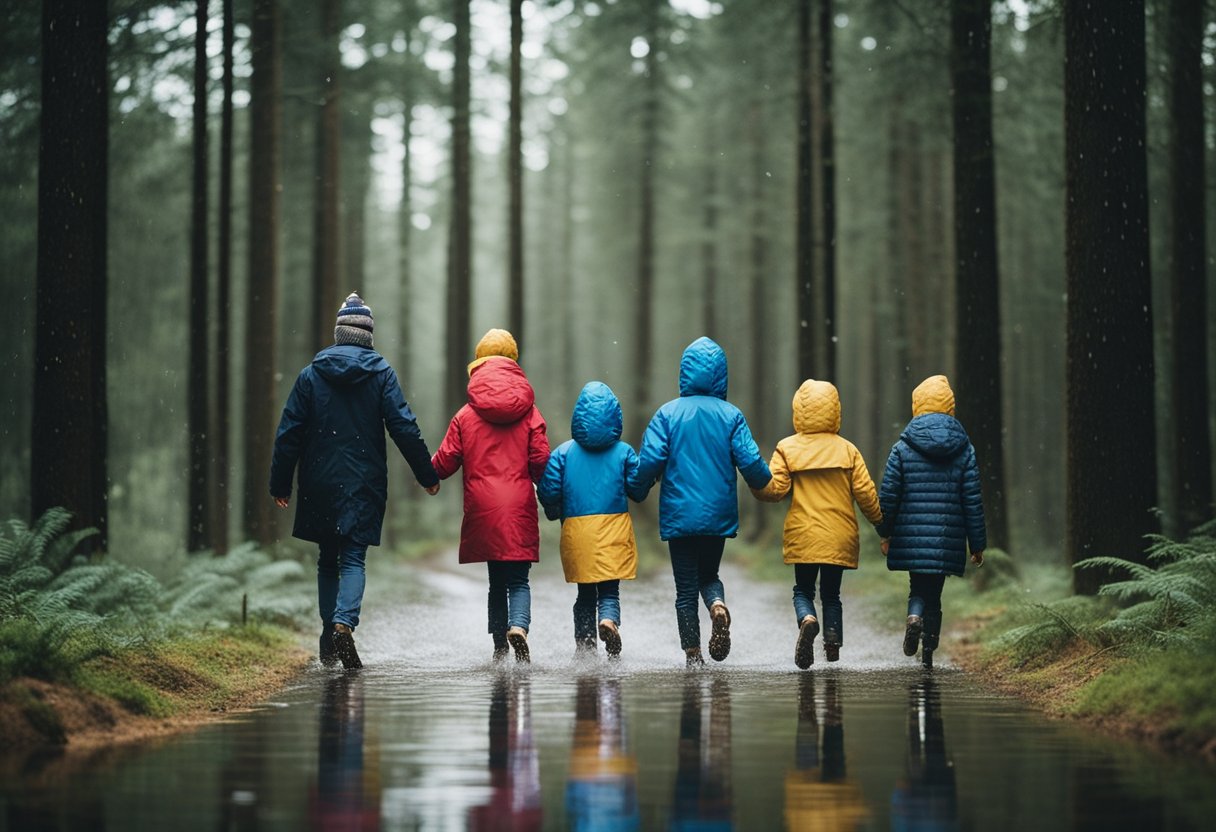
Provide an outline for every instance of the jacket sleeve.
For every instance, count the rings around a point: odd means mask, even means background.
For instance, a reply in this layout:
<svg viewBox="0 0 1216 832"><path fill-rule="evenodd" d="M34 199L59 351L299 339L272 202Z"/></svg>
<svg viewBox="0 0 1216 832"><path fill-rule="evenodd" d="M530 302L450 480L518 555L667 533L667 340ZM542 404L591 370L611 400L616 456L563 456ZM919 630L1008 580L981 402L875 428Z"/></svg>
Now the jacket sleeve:
<svg viewBox="0 0 1216 832"><path fill-rule="evenodd" d="M460 425L460 411L452 419L439 448L432 458L431 463L439 479L446 479L454 474L462 465L463 452Z"/></svg>
<svg viewBox="0 0 1216 832"><path fill-rule="evenodd" d="M531 420L529 424L529 437L528 450L529 474L533 483L539 482L545 472L550 455L550 448L547 436L547 426L539 411L533 407Z"/></svg>
<svg viewBox="0 0 1216 832"><path fill-rule="evenodd" d="M271 497L288 498L292 495L292 481L306 436L312 412L312 391L310 379L302 372L297 378L282 413L276 435L272 456L269 486Z"/></svg>
<svg viewBox="0 0 1216 832"><path fill-rule="evenodd" d="M765 502L777 502L784 498L789 492L792 484L788 464L779 445L772 455L769 465L772 478L767 485L759 489L752 489L753 495L758 499Z"/></svg>
<svg viewBox="0 0 1216 832"><path fill-rule="evenodd" d="M985 550L987 546L985 521L980 473L974 447L969 447L966 453L961 488L961 503L963 510L970 552L979 552Z"/></svg>
<svg viewBox="0 0 1216 832"><path fill-rule="evenodd" d="M871 478L864 460L859 451L853 447L852 490L854 499L868 521L876 527L881 523L883 516L875 486Z"/></svg>
<svg viewBox="0 0 1216 832"><path fill-rule="evenodd" d="M744 416L740 411L731 436L732 457L735 467L738 468L748 486L753 489L760 489L765 487L771 479L771 474L767 465L763 459Z"/></svg>
<svg viewBox="0 0 1216 832"><path fill-rule="evenodd" d="M634 480L628 485L634 493L640 493L644 498L657 479L663 475L668 455L668 434L665 416L661 410L653 416L644 433L639 453L639 461Z"/></svg>
<svg viewBox="0 0 1216 832"><path fill-rule="evenodd" d="M544 510L546 518L550 520L563 519L563 494L565 451L559 447L550 456L537 488L537 496Z"/></svg>
<svg viewBox="0 0 1216 832"><path fill-rule="evenodd" d="M646 499L650 486L642 487L638 475L640 461L637 452L630 446L626 444L626 451L624 461L624 486L627 497L639 503Z"/></svg>
<svg viewBox="0 0 1216 832"><path fill-rule="evenodd" d="M432 487L440 481L431 463L431 455L418 427L415 416L405 399L395 372L389 369L382 393L382 417L390 436L411 469L418 483L424 487Z"/></svg>
<svg viewBox="0 0 1216 832"><path fill-rule="evenodd" d="M879 501L882 518L876 529L880 537L886 538L890 536L902 500L903 484L902 459L899 453L898 444L892 448L888 458L879 492Z"/></svg>

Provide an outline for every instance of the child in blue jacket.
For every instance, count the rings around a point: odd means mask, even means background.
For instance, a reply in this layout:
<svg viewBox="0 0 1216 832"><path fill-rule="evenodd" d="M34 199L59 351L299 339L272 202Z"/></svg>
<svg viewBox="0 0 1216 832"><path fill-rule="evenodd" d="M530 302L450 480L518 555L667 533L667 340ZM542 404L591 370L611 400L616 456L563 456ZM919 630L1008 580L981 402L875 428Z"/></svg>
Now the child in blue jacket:
<svg viewBox="0 0 1216 832"><path fill-rule="evenodd" d="M560 551L566 582L578 583L578 593L573 609L576 651L596 651L596 626L610 658L618 658L621 652L619 582L636 578L637 553L635 537L626 499L643 500L647 490L634 483L639 459L632 447L619 440L622 432L622 411L618 399L608 385L594 380L585 385L576 401L571 420L571 439L553 451L538 486L538 497L549 520L562 520Z"/></svg>
<svg viewBox="0 0 1216 832"><path fill-rule="evenodd" d="M909 572L909 594L903 652L912 657L920 646L923 666L931 668L942 622L941 593L947 575L963 576L969 548L973 564L982 565L986 534L979 471L975 451L961 423L954 417L955 399L946 376L938 375L926 379L912 393L913 417L890 452L879 493L882 519L877 527L889 570Z"/></svg>
<svg viewBox="0 0 1216 832"><path fill-rule="evenodd" d="M697 603L698 592L709 610L713 629L709 643L710 657L720 662L730 651L730 615L724 600L724 588L718 574L725 539L738 533L737 470L752 489L763 489L772 478L741 411L727 400L727 358L722 348L708 337L700 337L685 349L680 363L679 397L661 406L646 428L639 457L638 482L648 490L660 476L660 535L669 545L676 590L676 614L681 643L689 667L703 664Z"/></svg>

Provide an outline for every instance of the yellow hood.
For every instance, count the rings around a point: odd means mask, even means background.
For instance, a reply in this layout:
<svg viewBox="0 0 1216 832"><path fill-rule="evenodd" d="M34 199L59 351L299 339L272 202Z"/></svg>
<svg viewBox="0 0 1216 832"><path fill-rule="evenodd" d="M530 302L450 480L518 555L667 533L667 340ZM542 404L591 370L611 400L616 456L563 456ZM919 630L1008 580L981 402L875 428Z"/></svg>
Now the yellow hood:
<svg viewBox="0 0 1216 832"><path fill-rule="evenodd" d="M838 391L830 382L808 379L798 388L793 399L793 424L796 431L801 434L826 433L839 433L841 421L841 407Z"/></svg>
<svg viewBox="0 0 1216 832"><path fill-rule="evenodd" d="M475 360L468 364L468 371L469 375L478 367L488 359L494 357L504 357L514 361L518 361L518 348L514 337L506 330L494 328L487 331L477 344L475 351Z"/></svg>
<svg viewBox="0 0 1216 832"><path fill-rule="evenodd" d="M926 379L914 389L912 396L912 415L916 417L931 413L942 413L953 417L955 413L955 398L947 377L943 375L935 375Z"/></svg>

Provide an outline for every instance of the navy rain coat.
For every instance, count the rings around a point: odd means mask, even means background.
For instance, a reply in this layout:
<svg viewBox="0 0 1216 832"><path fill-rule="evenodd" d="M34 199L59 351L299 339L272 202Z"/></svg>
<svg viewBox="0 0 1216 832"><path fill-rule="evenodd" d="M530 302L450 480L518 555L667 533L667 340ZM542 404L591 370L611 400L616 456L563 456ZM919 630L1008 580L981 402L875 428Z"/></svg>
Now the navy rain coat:
<svg viewBox="0 0 1216 832"><path fill-rule="evenodd" d="M894 571L963 575L968 548L974 552L986 549L986 533L979 472L975 452L961 423L953 417L942 413L928 413L911 420L890 452L879 494L883 519L877 529L881 537L890 538L887 567Z"/></svg>
<svg viewBox="0 0 1216 832"><path fill-rule="evenodd" d="M292 494L292 478L298 464L299 493L292 536L315 542L334 536L347 537L359 544L378 546L387 498L387 464L385 434L386 429L422 486L429 487L440 482L430 462L429 452L391 366L373 349L352 345L338 345L324 349L300 372L282 414L276 437L270 475L270 494L283 499Z"/></svg>

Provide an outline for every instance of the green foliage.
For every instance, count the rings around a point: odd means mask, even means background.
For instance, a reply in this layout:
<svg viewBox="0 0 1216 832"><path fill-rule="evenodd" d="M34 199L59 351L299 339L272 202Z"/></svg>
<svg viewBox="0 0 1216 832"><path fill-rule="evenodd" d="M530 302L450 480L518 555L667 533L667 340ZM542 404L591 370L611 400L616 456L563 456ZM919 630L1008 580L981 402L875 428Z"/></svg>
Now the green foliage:
<svg viewBox="0 0 1216 832"><path fill-rule="evenodd" d="M1102 647L1100 632L1101 626L1109 619L1111 605L1104 600L1085 596L1073 596L1048 603L1026 603L1011 611L1006 620L1013 626L992 642L992 648L1007 653L1016 667L1039 666L1054 660L1072 645L1079 642L1098 648Z"/></svg>
<svg viewBox="0 0 1216 832"><path fill-rule="evenodd" d="M311 598L301 585L308 578L301 563L290 560L275 560L249 543L235 548L222 558L196 558L165 589L163 604L169 619L176 623L196 626L223 625L242 622L242 603L248 620L284 624L298 621L310 612Z"/></svg>

